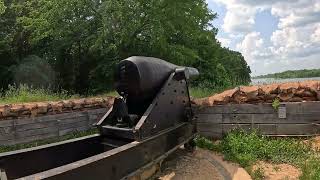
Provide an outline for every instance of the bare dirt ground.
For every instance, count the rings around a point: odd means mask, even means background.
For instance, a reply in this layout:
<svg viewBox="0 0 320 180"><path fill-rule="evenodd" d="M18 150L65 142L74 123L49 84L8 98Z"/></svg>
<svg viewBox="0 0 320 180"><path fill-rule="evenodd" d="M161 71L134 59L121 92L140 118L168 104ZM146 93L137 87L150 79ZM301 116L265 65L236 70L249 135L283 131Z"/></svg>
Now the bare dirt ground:
<svg viewBox="0 0 320 180"><path fill-rule="evenodd" d="M150 179L157 180L155 179L164 180L232 180L251 180L250 176L244 169L233 163L228 162L224 161L222 157L212 152L200 149L195 150L193 153L188 152L180 148L179 150L167 158L167 160L162 164L161 171Z"/></svg>
<svg viewBox="0 0 320 180"><path fill-rule="evenodd" d="M297 168L291 165L287 164L272 164L264 162L260 161L262 162L259 162L255 165L253 167L253 171L257 170L259 167L262 172L263 172L264 178L266 180L298 180L300 175L301 175L301 171Z"/></svg>
<svg viewBox="0 0 320 180"><path fill-rule="evenodd" d="M320 151L320 136L317 136L310 139L311 140L307 140L304 142L308 144L309 143L310 143L312 148L314 149L312 150L319 151Z"/></svg>

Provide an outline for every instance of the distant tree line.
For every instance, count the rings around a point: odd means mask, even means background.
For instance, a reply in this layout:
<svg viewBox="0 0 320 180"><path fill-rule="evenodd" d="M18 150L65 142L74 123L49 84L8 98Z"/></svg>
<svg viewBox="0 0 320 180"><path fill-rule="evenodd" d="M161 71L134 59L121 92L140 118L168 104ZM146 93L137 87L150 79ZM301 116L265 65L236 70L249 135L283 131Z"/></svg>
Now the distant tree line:
<svg viewBox="0 0 320 180"><path fill-rule="evenodd" d="M252 77L256 79L261 78L277 78L281 79L296 78L305 78L316 77L320 77L320 69L313 69L309 70L306 69L302 70L291 70L279 73L270 74L264 75L254 77Z"/></svg>
<svg viewBox="0 0 320 180"><path fill-rule="evenodd" d="M198 68L202 74L193 85L203 87L213 88L218 87L226 87L250 83L250 68L240 53L222 47L216 38L217 30L211 23L218 15L209 10L205 0L72 0L0 0L0 88L5 90L10 84L26 84L36 87L43 87L58 90L65 90L79 94L96 93L112 88L113 69L116 63L130 56L136 55L157 57L179 65L192 66Z"/></svg>

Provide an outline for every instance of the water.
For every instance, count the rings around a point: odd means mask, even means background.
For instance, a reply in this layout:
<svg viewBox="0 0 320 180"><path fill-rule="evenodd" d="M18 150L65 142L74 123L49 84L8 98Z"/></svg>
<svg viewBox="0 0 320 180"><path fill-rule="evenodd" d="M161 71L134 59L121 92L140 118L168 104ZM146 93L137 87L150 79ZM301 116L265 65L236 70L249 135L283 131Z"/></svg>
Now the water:
<svg viewBox="0 0 320 180"><path fill-rule="evenodd" d="M252 79L251 85L261 85L277 83L292 82L300 82L308 80L319 80L320 82L320 77L313 77L311 78L297 78L283 79L267 78L256 79Z"/></svg>

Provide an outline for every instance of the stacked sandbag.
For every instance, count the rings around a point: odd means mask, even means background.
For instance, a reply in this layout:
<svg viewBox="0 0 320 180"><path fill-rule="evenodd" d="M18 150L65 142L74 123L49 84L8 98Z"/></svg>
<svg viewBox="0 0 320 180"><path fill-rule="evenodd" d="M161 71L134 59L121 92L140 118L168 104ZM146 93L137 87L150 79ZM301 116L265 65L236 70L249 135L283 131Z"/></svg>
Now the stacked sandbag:
<svg viewBox="0 0 320 180"><path fill-rule="evenodd" d="M306 81L302 82L284 83L266 85L258 86L243 86L233 89L225 91L219 94L217 94L207 98L197 99L193 101L197 104L200 105L210 106L218 104L225 104L232 103L241 104L248 103L246 104L267 103L272 103L275 99L279 99L280 102L293 102L316 101L320 101L320 81Z"/></svg>
<svg viewBox="0 0 320 180"><path fill-rule="evenodd" d="M0 105L0 119L12 119L17 118L34 117L38 116L56 114L88 110L90 109L109 108L113 105L113 97L105 97L103 98L88 98L82 99L66 100L55 102L40 102L32 103L12 104Z"/></svg>

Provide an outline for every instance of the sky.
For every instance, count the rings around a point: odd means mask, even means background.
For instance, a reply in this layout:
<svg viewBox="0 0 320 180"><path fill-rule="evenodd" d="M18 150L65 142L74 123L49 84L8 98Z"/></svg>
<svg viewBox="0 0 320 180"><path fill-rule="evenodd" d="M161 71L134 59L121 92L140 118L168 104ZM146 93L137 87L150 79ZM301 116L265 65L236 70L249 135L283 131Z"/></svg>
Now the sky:
<svg viewBox="0 0 320 180"><path fill-rule="evenodd" d="M280 72L287 70L310 69L320 68L320 0L206 0L210 9L218 14L218 18L213 21L214 26L219 29L217 38L224 47L228 47L233 50L240 51L243 55L251 68L253 76L271 73Z"/></svg>

